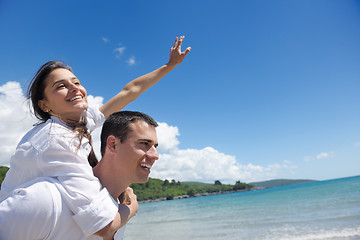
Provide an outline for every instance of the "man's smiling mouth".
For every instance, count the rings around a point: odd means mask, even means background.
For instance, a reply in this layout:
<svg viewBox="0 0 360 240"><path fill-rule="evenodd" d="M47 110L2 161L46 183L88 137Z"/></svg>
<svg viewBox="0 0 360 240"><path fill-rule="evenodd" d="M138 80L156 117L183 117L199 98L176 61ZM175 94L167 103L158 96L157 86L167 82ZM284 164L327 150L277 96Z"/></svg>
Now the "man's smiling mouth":
<svg viewBox="0 0 360 240"><path fill-rule="evenodd" d="M141 163L140 165L141 167L146 169L146 170L150 171L150 170L152 166L151 164L145 163Z"/></svg>

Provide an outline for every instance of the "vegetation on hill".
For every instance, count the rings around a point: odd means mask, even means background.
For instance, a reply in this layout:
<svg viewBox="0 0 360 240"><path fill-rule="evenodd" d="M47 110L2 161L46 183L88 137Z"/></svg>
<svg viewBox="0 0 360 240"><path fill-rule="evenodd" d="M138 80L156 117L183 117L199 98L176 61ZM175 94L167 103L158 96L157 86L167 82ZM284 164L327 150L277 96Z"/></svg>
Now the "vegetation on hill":
<svg viewBox="0 0 360 240"><path fill-rule="evenodd" d="M181 182L173 180L172 181L149 178L148 182L144 184L132 184L130 185L133 189L139 201L154 200L160 199L161 200L169 200L174 199L208 195L225 193L229 192L250 190L254 186L238 181L233 185L227 184L222 184L218 179L212 184L192 182Z"/></svg>
<svg viewBox="0 0 360 240"><path fill-rule="evenodd" d="M4 166L0 166L0 186L2 182L5 177L6 173L9 169L9 168Z"/></svg>
<svg viewBox="0 0 360 240"><path fill-rule="evenodd" d="M316 180L297 179L299 180L283 179L274 179L276 180L272 180L260 182L253 182L248 184L250 184L260 188L270 188L275 187L288 185L299 184L303 183L312 182Z"/></svg>

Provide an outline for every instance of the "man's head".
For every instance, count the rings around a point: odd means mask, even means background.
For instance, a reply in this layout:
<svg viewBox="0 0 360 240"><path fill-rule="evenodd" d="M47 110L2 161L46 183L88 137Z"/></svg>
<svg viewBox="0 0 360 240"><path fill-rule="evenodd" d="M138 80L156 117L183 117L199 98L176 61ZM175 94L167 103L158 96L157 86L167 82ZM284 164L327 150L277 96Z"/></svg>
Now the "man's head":
<svg viewBox="0 0 360 240"><path fill-rule="evenodd" d="M106 139L111 135L116 136L122 143L125 141L128 134L132 129L128 126L132 123L139 120L145 122L154 128L158 126L158 123L152 118L144 113L132 111L121 111L112 114L108 117L103 125L101 136L101 153L103 157L105 151L106 143Z"/></svg>
<svg viewBox="0 0 360 240"><path fill-rule="evenodd" d="M111 171L124 181L131 183L137 183L146 182L150 172L150 168L159 157L156 148L158 144L157 136L155 128L158 126L157 122L149 116L140 112L124 111L111 114L104 124L101 135L101 152L104 158L111 166Z"/></svg>

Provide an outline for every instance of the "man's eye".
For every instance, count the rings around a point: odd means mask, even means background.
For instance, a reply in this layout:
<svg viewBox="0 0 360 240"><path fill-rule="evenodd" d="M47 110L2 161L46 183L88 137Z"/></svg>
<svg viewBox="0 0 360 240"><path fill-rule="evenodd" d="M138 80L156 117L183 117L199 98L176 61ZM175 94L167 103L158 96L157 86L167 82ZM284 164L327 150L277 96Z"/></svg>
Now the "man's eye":
<svg viewBox="0 0 360 240"><path fill-rule="evenodd" d="M57 89L64 88L66 86L63 84L61 84L57 86Z"/></svg>
<svg viewBox="0 0 360 240"><path fill-rule="evenodd" d="M150 147L150 143L148 142L141 142L141 146L142 145L147 148Z"/></svg>

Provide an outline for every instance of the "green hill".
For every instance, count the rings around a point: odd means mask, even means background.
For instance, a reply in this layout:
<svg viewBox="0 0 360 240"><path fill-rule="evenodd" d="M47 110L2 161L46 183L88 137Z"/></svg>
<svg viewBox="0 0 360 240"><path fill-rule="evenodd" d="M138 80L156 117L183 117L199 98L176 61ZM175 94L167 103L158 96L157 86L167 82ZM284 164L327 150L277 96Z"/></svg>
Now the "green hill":
<svg viewBox="0 0 360 240"><path fill-rule="evenodd" d="M2 182L5 177L6 173L9 169L9 168L4 166L0 166L0 186Z"/></svg>
<svg viewBox="0 0 360 240"><path fill-rule="evenodd" d="M315 180L299 179L295 180L287 179L276 179L272 180L259 182L252 182L248 184L250 184L260 188L270 188L274 187L290 185L297 184L305 183L310 182L317 181Z"/></svg>
<svg viewBox="0 0 360 240"><path fill-rule="evenodd" d="M181 183L186 184L192 186L207 186L212 185L208 183L196 182L190 181L186 181Z"/></svg>
<svg viewBox="0 0 360 240"><path fill-rule="evenodd" d="M233 185L229 184L223 184L217 180L213 184L194 182L181 182L173 180L172 181L156 179L149 178L148 182L144 184L131 184L130 187L132 187L139 201L169 200L173 199L193 197L210 195L241 191L251 190L254 186L238 181Z"/></svg>

